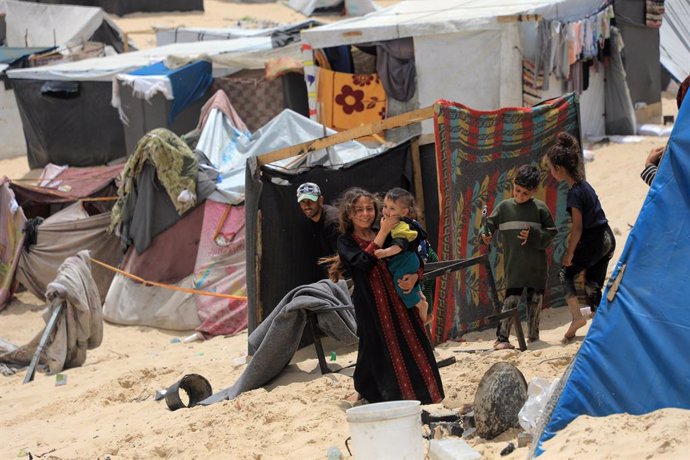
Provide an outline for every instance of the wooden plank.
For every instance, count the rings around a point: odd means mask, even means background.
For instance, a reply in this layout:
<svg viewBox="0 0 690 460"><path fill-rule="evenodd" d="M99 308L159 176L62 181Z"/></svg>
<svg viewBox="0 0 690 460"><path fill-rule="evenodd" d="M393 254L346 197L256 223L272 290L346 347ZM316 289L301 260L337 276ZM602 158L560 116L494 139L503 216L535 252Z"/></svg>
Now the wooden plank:
<svg viewBox="0 0 690 460"><path fill-rule="evenodd" d="M425 218L424 195L422 181L421 163L419 145L418 139L416 139L411 142L411 152L412 160L413 178L415 194L415 198L417 207L417 220L419 221L423 228L426 228Z"/></svg>
<svg viewBox="0 0 690 460"><path fill-rule="evenodd" d="M424 120L432 117L434 113L432 105L427 107L372 123L364 125L345 131L340 132L330 136L324 137L267 153L258 157L257 160L260 166L280 160L302 154L302 155L345 142L367 136L380 133L385 130L404 126Z"/></svg>

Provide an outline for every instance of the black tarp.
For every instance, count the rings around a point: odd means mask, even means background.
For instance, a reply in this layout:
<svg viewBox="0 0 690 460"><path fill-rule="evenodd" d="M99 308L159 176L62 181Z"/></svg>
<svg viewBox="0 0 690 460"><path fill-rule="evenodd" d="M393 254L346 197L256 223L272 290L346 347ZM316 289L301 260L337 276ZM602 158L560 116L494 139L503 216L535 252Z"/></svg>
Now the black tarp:
<svg viewBox="0 0 690 460"><path fill-rule="evenodd" d="M180 136L185 134L196 128L201 110L206 101L210 98L210 89L199 99L186 106L175 118L171 124L168 119L173 101L169 100L161 93L157 93L148 100L134 95L132 87L118 80L120 98L122 110L128 122L124 127L126 151L128 155L134 152L137 142L148 132L156 128L165 128Z"/></svg>
<svg viewBox="0 0 690 460"><path fill-rule="evenodd" d="M299 184L309 181L319 184L327 204L335 201L341 192L352 186L359 186L373 192L383 193L394 187L411 188L410 142L406 142L379 155L337 170L317 167L298 175L286 175L267 168L258 168L256 158L249 158L246 179L246 214L247 256L248 326L250 334L263 319L267 317L287 292L295 287L317 281L322 278L322 271L313 263L316 258L309 240L303 236L308 234L308 221L299 208L296 199L296 189Z"/></svg>
<svg viewBox="0 0 690 460"><path fill-rule="evenodd" d="M127 14L135 12L154 12L177 11L203 11L203 0L19 0L22 1L29 1L35 3L99 7L107 12L121 16Z"/></svg>
<svg viewBox="0 0 690 460"><path fill-rule="evenodd" d="M124 131L116 109L111 106L112 82L78 82L79 90L78 97L66 99L42 94L41 90L46 81L27 79L13 79L14 90L26 140L28 161L31 168L41 168L50 163L73 166L98 166L126 155Z"/></svg>

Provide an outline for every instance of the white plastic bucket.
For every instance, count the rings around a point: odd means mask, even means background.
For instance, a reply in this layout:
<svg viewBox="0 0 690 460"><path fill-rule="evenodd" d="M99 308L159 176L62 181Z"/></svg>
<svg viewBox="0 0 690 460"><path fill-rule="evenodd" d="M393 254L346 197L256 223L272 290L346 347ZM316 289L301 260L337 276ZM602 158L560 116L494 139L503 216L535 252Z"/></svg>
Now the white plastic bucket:
<svg viewBox="0 0 690 460"><path fill-rule="evenodd" d="M403 460L422 460L424 456L424 448L421 417L421 401L389 401L391 402L374 403L348 409L346 415L350 428L352 444L352 455L355 460Z"/></svg>

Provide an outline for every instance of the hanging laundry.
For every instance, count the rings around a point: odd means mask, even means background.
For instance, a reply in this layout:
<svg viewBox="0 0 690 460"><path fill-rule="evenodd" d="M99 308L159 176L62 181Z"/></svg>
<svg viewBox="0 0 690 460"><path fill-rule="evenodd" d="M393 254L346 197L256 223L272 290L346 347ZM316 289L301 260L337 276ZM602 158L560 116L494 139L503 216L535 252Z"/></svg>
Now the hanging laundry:
<svg viewBox="0 0 690 460"><path fill-rule="evenodd" d="M377 74L352 74L342 73L320 68L318 75L318 91L317 100L320 105L320 121L327 126L339 131L345 130L381 120L386 118L386 94L382 84Z"/></svg>
<svg viewBox="0 0 690 460"><path fill-rule="evenodd" d="M536 68L534 62L523 58L522 63L522 73L523 89L522 93L523 97L523 106L531 107L542 100L542 91L544 84L544 76L543 72L535 72Z"/></svg>

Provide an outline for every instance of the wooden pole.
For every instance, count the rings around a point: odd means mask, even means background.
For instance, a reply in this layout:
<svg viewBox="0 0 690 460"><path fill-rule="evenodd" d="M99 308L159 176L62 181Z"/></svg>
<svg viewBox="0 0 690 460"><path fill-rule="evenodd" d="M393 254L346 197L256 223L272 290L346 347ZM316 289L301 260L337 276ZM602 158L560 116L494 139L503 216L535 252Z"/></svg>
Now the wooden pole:
<svg viewBox="0 0 690 460"><path fill-rule="evenodd" d="M364 125L314 140L306 142L293 146L273 151L257 157L258 164L262 166L277 161L299 155L305 155L311 152L322 149L341 143L382 132L382 131L408 125L414 123L419 122L432 117L434 113L432 105L427 107L372 123Z"/></svg>
<svg viewBox="0 0 690 460"><path fill-rule="evenodd" d="M419 145L419 141L417 137L411 143L412 166L413 170L413 179L417 209L418 210L417 219L424 228L426 228L425 217L424 195L422 181L421 163Z"/></svg>
<svg viewBox="0 0 690 460"><path fill-rule="evenodd" d="M34 378L35 372L45 345L55 326L64 306L64 299L57 297L51 301L52 313L50 318L44 330L43 334L35 351L25 376L23 383L24 384L31 382Z"/></svg>

